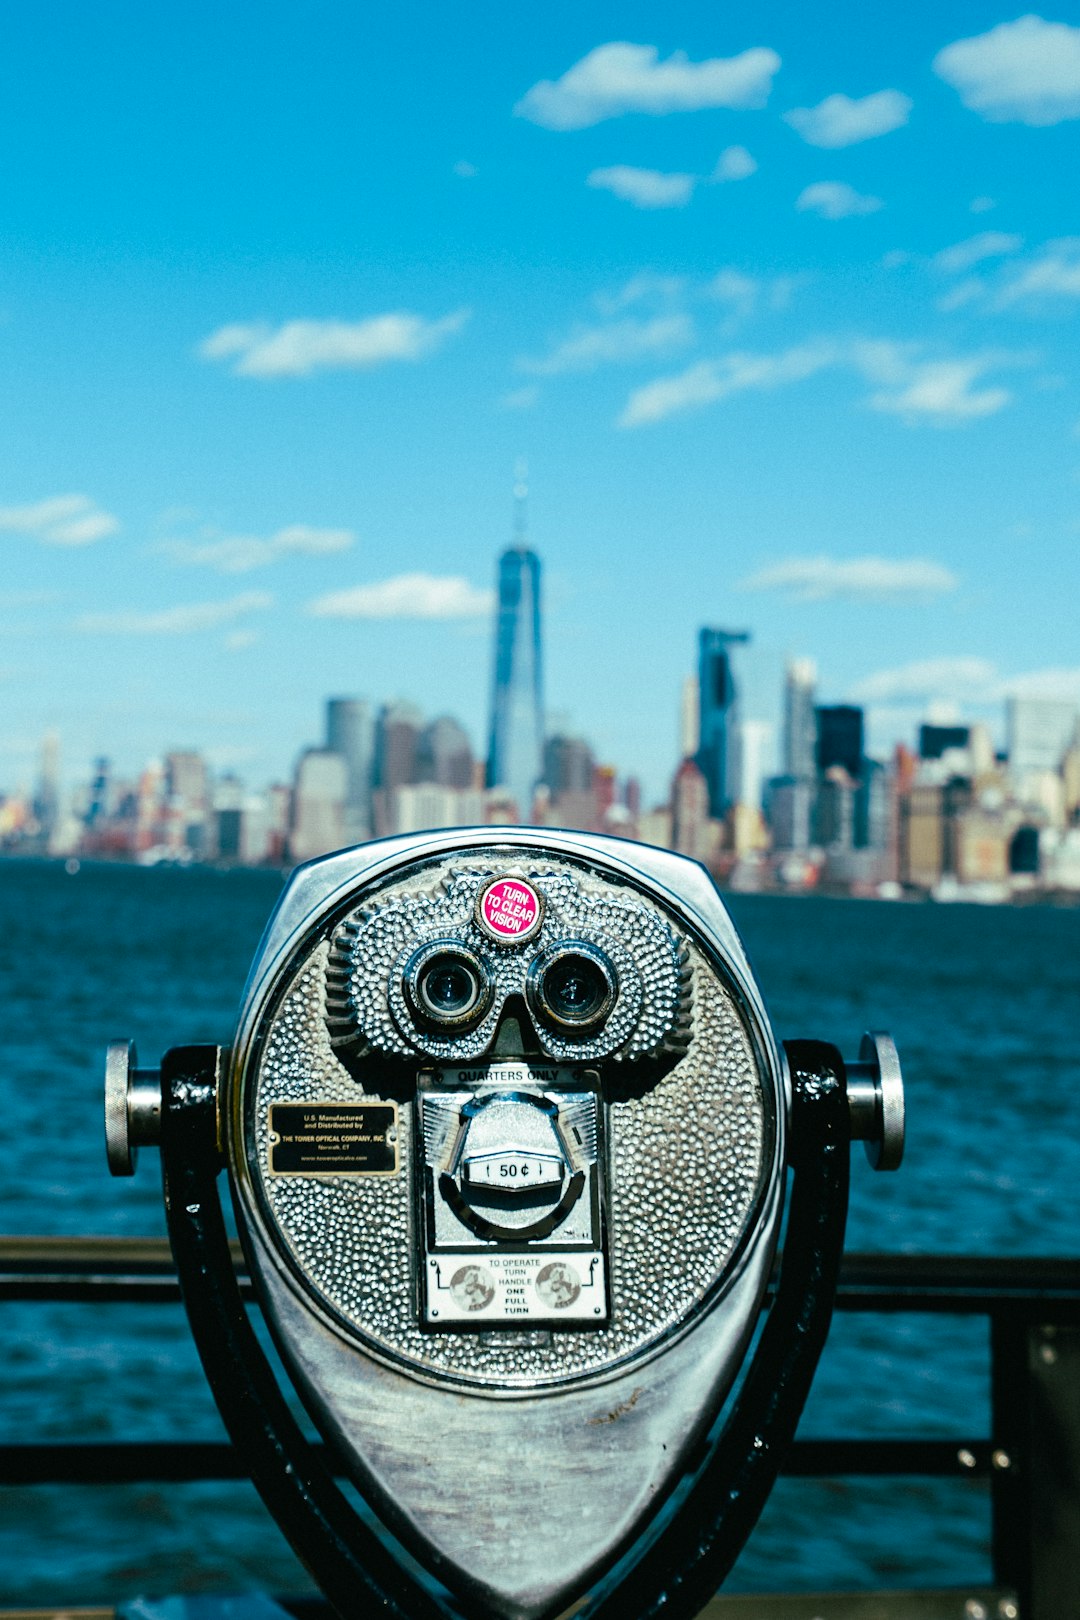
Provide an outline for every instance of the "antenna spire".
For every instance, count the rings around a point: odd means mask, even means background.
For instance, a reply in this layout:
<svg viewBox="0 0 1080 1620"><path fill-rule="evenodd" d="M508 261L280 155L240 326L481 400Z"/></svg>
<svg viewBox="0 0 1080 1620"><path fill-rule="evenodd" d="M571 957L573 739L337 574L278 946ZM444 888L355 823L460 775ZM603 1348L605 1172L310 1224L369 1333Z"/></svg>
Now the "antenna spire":
<svg viewBox="0 0 1080 1620"><path fill-rule="evenodd" d="M525 458L518 458L515 467L513 492L515 505L514 532L515 545L520 548L524 548L526 544L526 510L528 491L528 467Z"/></svg>

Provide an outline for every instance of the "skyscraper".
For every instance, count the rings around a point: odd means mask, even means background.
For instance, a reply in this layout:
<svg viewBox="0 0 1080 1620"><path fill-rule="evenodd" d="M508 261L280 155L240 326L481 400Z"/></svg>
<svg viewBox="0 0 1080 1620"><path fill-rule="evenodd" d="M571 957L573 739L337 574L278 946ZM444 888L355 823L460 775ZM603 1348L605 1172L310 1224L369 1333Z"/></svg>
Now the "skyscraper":
<svg viewBox="0 0 1080 1620"><path fill-rule="evenodd" d="M816 666L812 659L801 658L790 660L786 668L784 695L783 773L797 780L812 780L815 774L815 751L817 731L815 715L815 687L817 675Z"/></svg>
<svg viewBox="0 0 1080 1620"><path fill-rule="evenodd" d="M374 770L374 727L369 705L364 700L356 698L331 698L326 703L326 744L328 749L340 755L345 760L348 782L345 809L344 836L348 842L360 842L371 836L373 826L372 797Z"/></svg>
<svg viewBox="0 0 1080 1620"><path fill-rule="evenodd" d="M862 708L848 705L817 706L817 736L816 759L819 772L824 773L838 765L855 781L862 776L864 717Z"/></svg>
<svg viewBox="0 0 1080 1620"><path fill-rule="evenodd" d="M707 783L710 816L720 820L738 795L737 762L738 692L731 661L730 648L749 642L749 632L733 632L707 627L699 630L699 743L696 762Z"/></svg>
<svg viewBox="0 0 1080 1620"><path fill-rule="evenodd" d="M494 685L487 779L489 787L502 789L514 800L520 822L529 820L534 792L542 773L543 721L540 584L541 562L525 541L525 500L527 492L521 469L514 489L517 510L515 542L499 559Z"/></svg>
<svg viewBox="0 0 1080 1620"><path fill-rule="evenodd" d="M419 736L416 754L416 778L418 783L429 783L456 789L471 789L474 785L473 754L468 735L462 725L453 717L444 715L428 722Z"/></svg>

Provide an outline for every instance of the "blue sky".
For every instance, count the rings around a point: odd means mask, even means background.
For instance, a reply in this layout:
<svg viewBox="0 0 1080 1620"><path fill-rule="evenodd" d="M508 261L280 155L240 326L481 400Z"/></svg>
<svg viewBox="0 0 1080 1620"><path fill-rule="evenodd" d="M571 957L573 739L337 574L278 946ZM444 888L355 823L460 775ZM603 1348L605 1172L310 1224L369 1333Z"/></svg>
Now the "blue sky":
<svg viewBox="0 0 1080 1620"><path fill-rule="evenodd" d="M1080 693L1080 218L1080 13L1069 7L1034 16L992 4L924 4L871 16L858 6L396 7L393 17L325 4L179 8L105 3L6 7L0 35L0 787L31 781L41 732L55 726L73 779L100 750L128 772L170 747L199 746L255 783L288 773L299 746L318 738L325 695L401 696L462 717L483 744L490 679L489 599L497 551L510 539L513 464L528 458L530 534L546 565L548 708L659 795L673 763L679 685L703 621L752 629L748 706L770 718L785 655L817 657L822 699L866 701L878 749L906 735L932 702L994 719L1008 690Z"/></svg>

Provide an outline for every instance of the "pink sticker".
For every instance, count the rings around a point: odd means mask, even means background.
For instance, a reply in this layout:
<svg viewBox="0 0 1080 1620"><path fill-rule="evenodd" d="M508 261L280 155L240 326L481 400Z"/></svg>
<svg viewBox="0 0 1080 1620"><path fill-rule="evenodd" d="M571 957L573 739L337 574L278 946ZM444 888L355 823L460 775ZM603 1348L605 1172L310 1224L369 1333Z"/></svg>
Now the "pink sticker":
<svg viewBox="0 0 1080 1620"><path fill-rule="evenodd" d="M487 933L501 942L514 942L531 937L539 928L542 918L542 904L539 896L528 882L513 877L494 880L482 892L478 906L478 919Z"/></svg>

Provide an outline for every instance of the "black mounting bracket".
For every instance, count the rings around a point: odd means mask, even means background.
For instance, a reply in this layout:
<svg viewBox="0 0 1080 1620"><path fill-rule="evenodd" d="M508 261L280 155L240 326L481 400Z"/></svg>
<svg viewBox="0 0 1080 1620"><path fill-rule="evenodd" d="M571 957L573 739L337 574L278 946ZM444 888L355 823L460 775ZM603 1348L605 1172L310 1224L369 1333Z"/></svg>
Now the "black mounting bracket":
<svg viewBox="0 0 1080 1620"><path fill-rule="evenodd" d="M762 1511L796 1429L829 1328L846 1224L851 1132L844 1063L837 1049L823 1042L786 1043L792 1088L792 1183L777 1288L753 1356L720 1435L675 1508L662 1509L636 1547L599 1586L580 1620L689 1620L707 1603L730 1570ZM189 1321L208 1380L229 1434L266 1506L342 1620L377 1612L394 1620L497 1620L496 1609L451 1591L434 1557L426 1581L401 1562L370 1520L356 1511L297 1424L246 1313L233 1265L220 1197L216 1046L173 1048L163 1059L161 1147L168 1228Z"/></svg>

